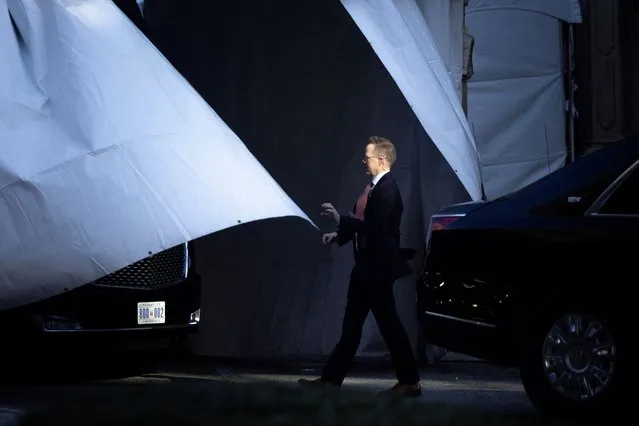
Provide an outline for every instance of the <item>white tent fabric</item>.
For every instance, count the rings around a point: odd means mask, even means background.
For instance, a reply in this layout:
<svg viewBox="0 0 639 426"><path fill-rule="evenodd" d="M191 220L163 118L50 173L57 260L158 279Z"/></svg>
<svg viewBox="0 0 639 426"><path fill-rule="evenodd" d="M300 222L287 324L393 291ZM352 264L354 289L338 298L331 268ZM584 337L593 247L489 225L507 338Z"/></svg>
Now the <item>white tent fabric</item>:
<svg viewBox="0 0 639 426"><path fill-rule="evenodd" d="M483 182L487 197L492 199L527 185L564 165L567 156L563 45L561 21L579 22L581 18L578 0L470 0L466 13L466 22L470 33L475 39L473 62L474 74L468 85L468 117L480 155Z"/></svg>
<svg viewBox="0 0 639 426"><path fill-rule="evenodd" d="M455 172L474 201L482 198L481 181L477 151L454 82L440 55L439 50L420 9L414 0L341 0L347 10L383 63L412 107L419 121Z"/></svg>
<svg viewBox="0 0 639 426"><path fill-rule="evenodd" d="M510 9L540 13L570 23L579 23L582 19L581 9L579 0L469 0L467 12L477 12L501 9L501 10Z"/></svg>
<svg viewBox="0 0 639 426"><path fill-rule="evenodd" d="M39 300L92 281L158 251L239 224L272 217L294 216L309 220L229 128L110 0L71 1L53 0L0 0L0 300L0 310Z"/></svg>
<svg viewBox="0 0 639 426"><path fill-rule="evenodd" d="M464 15L465 11L464 0L415 0L415 1L423 15L427 25L432 35L441 58L451 77L459 98L461 99L462 80L463 70L463 53Z"/></svg>

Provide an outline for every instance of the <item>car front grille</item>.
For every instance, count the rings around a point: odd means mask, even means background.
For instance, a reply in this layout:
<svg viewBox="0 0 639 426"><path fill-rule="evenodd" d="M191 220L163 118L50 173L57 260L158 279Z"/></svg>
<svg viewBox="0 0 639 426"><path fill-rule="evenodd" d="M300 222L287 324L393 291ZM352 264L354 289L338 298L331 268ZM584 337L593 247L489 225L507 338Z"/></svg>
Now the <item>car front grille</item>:
<svg viewBox="0 0 639 426"><path fill-rule="evenodd" d="M181 244L146 258L108 275L101 278L93 282L93 285L102 286L126 288L147 289L152 289L177 283L185 278L188 252L186 244Z"/></svg>

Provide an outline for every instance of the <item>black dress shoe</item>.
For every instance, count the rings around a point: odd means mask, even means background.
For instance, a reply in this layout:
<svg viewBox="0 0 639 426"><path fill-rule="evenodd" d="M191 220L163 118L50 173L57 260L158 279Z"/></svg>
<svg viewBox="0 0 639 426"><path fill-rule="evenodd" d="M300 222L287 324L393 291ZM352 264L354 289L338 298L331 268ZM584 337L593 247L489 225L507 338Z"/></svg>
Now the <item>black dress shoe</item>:
<svg viewBox="0 0 639 426"><path fill-rule="evenodd" d="M403 397L418 397L422 395L421 385L419 383L413 384L405 384L397 383L391 388L387 390L380 392L380 394L387 395L397 395Z"/></svg>

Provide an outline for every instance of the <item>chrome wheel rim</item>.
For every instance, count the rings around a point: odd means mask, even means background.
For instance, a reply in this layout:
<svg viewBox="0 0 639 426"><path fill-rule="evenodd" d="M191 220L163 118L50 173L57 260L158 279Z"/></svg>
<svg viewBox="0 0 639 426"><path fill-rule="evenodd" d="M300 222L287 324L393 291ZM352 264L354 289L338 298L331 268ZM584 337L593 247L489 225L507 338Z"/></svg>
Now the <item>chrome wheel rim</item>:
<svg viewBox="0 0 639 426"><path fill-rule="evenodd" d="M602 394L609 386L615 372L616 364L617 348L612 333L605 323L593 316L575 313L564 316L555 322L545 336L542 352L542 358L544 374L553 389L563 396L576 401L588 401Z"/></svg>

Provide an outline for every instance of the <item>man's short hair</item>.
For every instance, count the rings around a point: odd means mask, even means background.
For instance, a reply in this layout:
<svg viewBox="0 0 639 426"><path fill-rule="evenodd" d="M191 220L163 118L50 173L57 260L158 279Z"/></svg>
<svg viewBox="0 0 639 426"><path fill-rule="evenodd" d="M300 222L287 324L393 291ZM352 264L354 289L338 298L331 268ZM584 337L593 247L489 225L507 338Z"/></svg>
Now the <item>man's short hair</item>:
<svg viewBox="0 0 639 426"><path fill-rule="evenodd" d="M371 136L368 140L368 144L374 145L376 154L386 158L390 168L395 163L396 159L396 150L393 143L388 139L383 137L375 136Z"/></svg>

